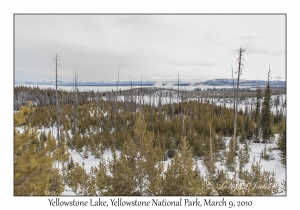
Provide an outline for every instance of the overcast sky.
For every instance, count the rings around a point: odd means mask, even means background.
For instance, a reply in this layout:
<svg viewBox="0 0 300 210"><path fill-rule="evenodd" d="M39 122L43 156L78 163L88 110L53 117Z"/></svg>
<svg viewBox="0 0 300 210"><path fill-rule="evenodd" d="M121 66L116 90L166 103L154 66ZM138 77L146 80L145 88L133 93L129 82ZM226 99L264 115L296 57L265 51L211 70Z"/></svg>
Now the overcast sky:
<svg viewBox="0 0 300 210"><path fill-rule="evenodd" d="M237 65L238 50L241 46L247 49L244 53L244 66L242 79L267 79L267 73L270 65L273 79L285 79L285 15L193 15L188 15L15 15L14 23L15 33L15 81L42 80L55 80L55 62L52 60L57 52L60 60L59 72L60 80L73 80L75 68L81 81L104 81L117 80L118 68L120 68L120 81L141 78L177 78L178 72L182 78L187 78L203 80L217 78L231 78L231 63L235 72Z"/></svg>

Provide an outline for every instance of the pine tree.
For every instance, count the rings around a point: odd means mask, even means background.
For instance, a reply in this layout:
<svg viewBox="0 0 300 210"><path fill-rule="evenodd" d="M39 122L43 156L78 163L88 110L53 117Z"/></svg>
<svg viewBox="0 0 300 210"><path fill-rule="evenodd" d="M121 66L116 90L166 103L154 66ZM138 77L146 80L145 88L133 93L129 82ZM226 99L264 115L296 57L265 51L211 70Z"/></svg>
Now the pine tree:
<svg viewBox="0 0 300 210"><path fill-rule="evenodd" d="M88 148L86 147L84 147L83 153L83 157L86 159L88 159L89 155Z"/></svg>
<svg viewBox="0 0 300 210"><path fill-rule="evenodd" d="M153 146L154 135L152 132L146 131L146 133L144 139L144 144L142 150L138 151L137 172L137 178L138 176L140 181L139 183L140 191L140 195L144 194L147 195L156 195L160 193L161 187L160 188L161 182L161 174L163 171L163 165L162 161L164 157L162 149L158 146ZM143 193L141 190L141 182L143 182Z"/></svg>
<svg viewBox="0 0 300 210"><path fill-rule="evenodd" d="M89 190L90 192L90 188L93 186L89 175L86 172L83 166L80 166L79 163L76 163L70 173L70 181L68 185L72 188L73 192L77 195L90 195Z"/></svg>
<svg viewBox="0 0 300 210"><path fill-rule="evenodd" d="M134 131L134 141L136 145L136 156L134 160L136 171L135 177L138 183L138 187L139 195L153 195L158 194L160 182L160 174L162 173L163 167L162 163L160 162L164 157L162 149L157 146L153 146L154 134L146 130L147 126L145 121L144 116L140 111L138 113L135 124ZM131 153L132 147L128 147L125 143L124 150L124 155L130 155Z"/></svg>
<svg viewBox="0 0 300 210"><path fill-rule="evenodd" d="M94 194L92 195L99 195L97 196L105 195L108 189L108 185L109 181L108 178L106 161L104 160L100 161L98 167L91 167L91 169L89 175L91 179L91 185L92 185L94 190Z"/></svg>
<svg viewBox="0 0 300 210"><path fill-rule="evenodd" d="M243 174L242 172L243 168L249 161L250 155L249 153L250 149L247 141L246 141L243 147L239 149L238 157L239 163L239 177L242 178L242 174Z"/></svg>
<svg viewBox="0 0 300 210"><path fill-rule="evenodd" d="M137 181L135 178L135 174L136 170L135 168L134 157L136 156L135 147L132 141L130 144L132 154L127 156L122 153L121 152L120 157L118 157L114 148L112 149L112 153L113 159L109 161L108 168L108 174L102 174L102 182L107 180L105 185L107 190L102 195L118 196L133 195L138 195L137 188ZM103 164L102 167L106 167ZM99 179L98 182L99 184Z"/></svg>
<svg viewBox="0 0 300 210"><path fill-rule="evenodd" d="M68 161L70 154L68 151L68 148L64 139L62 137L61 146L62 147L58 147L54 150L53 155L53 159L56 161L64 163Z"/></svg>
<svg viewBox="0 0 300 210"><path fill-rule="evenodd" d="M254 115L254 121L256 125L255 128L254 132L255 136L255 142L259 143L259 138L261 126L261 112L260 101L262 97L262 94L261 89L257 89L256 92L256 105Z"/></svg>
<svg viewBox="0 0 300 210"><path fill-rule="evenodd" d="M231 138L229 142L228 148L229 146L229 151L227 152L225 152L226 157L225 162L226 167L227 165L228 170L232 172L233 171L235 170L236 162L236 151L232 149L234 148L233 145L235 142L235 148L238 148L238 145L236 140L234 143L233 138Z"/></svg>
<svg viewBox="0 0 300 210"><path fill-rule="evenodd" d="M94 182L101 195L159 195L161 188L160 186L161 182L161 174L163 170L163 166L161 162L163 159L163 151L157 146L153 146L154 134L146 130L146 124L144 119L144 115L140 112L137 113L134 131L134 138L129 134L127 139L123 145L122 150L118 156L114 148L112 150L112 159L108 161L108 165L103 161L100 163L98 168L93 168L93 172Z"/></svg>
<svg viewBox="0 0 300 210"><path fill-rule="evenodd" d="M262 169L262 165L261 167L260 162L253 162L251 166L251 170L250 171L246 170L243 172L243 176L244 182L246 187L244 188L245 190L242 195L273 195L277 193L279 193L279 185L276 181L275 177L275 173L263 170Z"/></svg>
<svg viewBox="0 0 300 210"><path fill-rule="evenodd" d="M215 163L216 161L215 150L212 144L212 139L207 137L205 139L205 154L203 158L203 162L207 169L207 172L211 178L214 173L215 173L215 167L216 169Z"/></svg>
<svg viewBox="0 0 300 210"><path fill-rule="evenodd" d="M74 166L74 162L72 156L70 157L70 161L68 161L68 165L67 166L68 170L71 170Z"/></svg>
<svg viewBox="0 0 300 210"><path fill-rule="evenodd" d="M185 195L184 196L190 195L194 196L199 195L204 195L206 192L203 191L203 184L201 181L201 177L199 172L195 166L196 164L192 158L192 150L187 142L186 137L182 137L182 141L179 152L175 152L175 157L171 160L171 164L168 166L167 170L164 174L164 181L162 187L162 195L175 196Z"/></svg>
<svg viewBox="0 0 300 210"><path fill-rule="evenodd" d="M217 193L217 195L222 196L231 196L239 193L236 192L239 191L239 188L244 188L245 186L240 183L237 184L236 173L235 171L232 178L229 178L228 173L222 169L220 171L219 168L214 176L214 189ZM234 186L238 186L239 187L232 187Z"/></svg>
<svg viewBox="0 0 300 210"><path fill-rule="evenodd" d="M286 125L284 122L283 129L282 134L281 134L279 139L278 146L282 153L281 152L281 156L282 160L281 161L283 165L286 165Z"/></svg>
<svg viewBox="0 0 300 210"><path fill-rule="evenodd" d="M244 131L245 139L246 139L250 140L253 136L254 125L251 121L251 118L248 116L246 116L246 120L244 128L245 128Z"/></svg>
<svg viewBox="0 0 300 210"><path fill-rule="evenodd" d="M263 143L265 143L269 140L272 135L271 118L271 109L272 105L271 100L271 91L269 83L270 75L270 71L269 69L268 76L268 81L267 86L264 93L264 100L262 106L261 124L262 128L262 135Z"/></svg>
<svg viewBox="0 0 300 210"><path fill-rule="evenodd" d="M60 170L58 168L54 168L51 172L51 177L49 181L49 195L54 195L52 196L59 195L64 191L64 181L63 177L60 173Z"/></svg>
<svg viewBox="0 0 300 210"><path fill-rule="evenodd" d="M41 142L38 137L39 135L37 128L33 128L29 125L24 127L24 131L22 133L15 128L14 131L14 195L59 195L61 192L61 188L54 189L51 185L51 176L55 171L53 164L52 151L56 148L56 144L55 140L52 136L48 136L45 145L41 146ZM15 127L25 124L26 118L35 110L33 109L30 102L26 107L21 107L20 111L14 115L14 119ZM57 182L57 186L61 185L60 184L61 181L58 177Z"/></svg>

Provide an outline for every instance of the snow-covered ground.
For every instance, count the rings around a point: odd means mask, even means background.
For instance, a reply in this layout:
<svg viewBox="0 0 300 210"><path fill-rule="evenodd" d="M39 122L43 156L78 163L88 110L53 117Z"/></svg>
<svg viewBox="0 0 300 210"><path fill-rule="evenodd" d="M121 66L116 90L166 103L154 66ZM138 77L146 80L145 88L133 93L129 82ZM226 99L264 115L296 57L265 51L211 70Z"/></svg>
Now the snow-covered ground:
<svg viewBox="0 0 300 210"><path fill-rule="evenodd" d="M69 149L68 151L70 152L70 156L72 156L74 163L78 163L82 166L83 166L88 174L92 167L98 167L99 163L100 160L102 159L96 158L89 153L89 155L87 159L83 160L81 156L74 150ZM103 154L103 159L107 160L112 159L112 152L109 150L105 150ZM76 195L72 190L72 189L67 186L65 186L65 191L60 195ZM120 151L116 151L116 154L119 155L120 153Z"/></svg>
<svg viewBox="0 0 300 210"><path fill-rule="evenodd" d="M271 155L272 158L268 161L260 158L260 154L266 145L262 144L255 143L250 145L251 149L249 163L245 165L244 169L250 170L253 161L253 157L257 161L261 160L262 169L267 170L265 171L275 172L276 180L279 184L284 180L286 180L286 170L283 166L280 161L280 150L272 150ZM181 98L177 98L176 92L163 90L161 93L156 92L151 95L151 102L150 100L150 96L148 95L143 96L142 98L138 97L133 97L137 104L141 98L144 101L145 104L149 104L157 106L159 102L159 96L162 95L160 99L162 104L165 104L181 102ZM79 154L74 150L68 149L74 161L82 165L84 161L84 167L87 173L89 172L92 166L98 166L100 159L94 158L90 153L88 159L83 160ZM216 105L224 105L229 108L233 108L233 100L228 98L222 99L224 98L207 98L206 100L210 102L212 101ZM250 104L255 104L255 98L248 98L245 100L241 101L239 105L239 109L245 110L247 105L249 109ZM284 104L286 100L286 95L280 95L271 97L276 97L279 99L278 110L282 109L286 114L286 108ZM197 159L197 164L201 174L205 174L206 168L204 165L202 160ZM51 131L52 136L56 137L56 127L50 127L52 128L39 129L47 132ZM103 158L107 160L112 157L110 150L104 150ZM66 191L61 194L63 195L75 195L70 188L66 187ZM225 169L224 165L219 162L216 163L217 168L221 168ZM166 170L168 164L170 163L170 159L164 162L165 167L163 168ZM118 98L119 101L124 101L125 97L120 95ZM16 127L21 133L25 130L21 127ZM276 143L273 143L266 146L276 147ZM198 100L198 98L189 98L186 100ZM279 135L275 135L275 140L277 140ZM273 105L273 112L275 113L275 109ZM229 137L225 139L229 142ZM285 195L284 191L281 195ZM103 99L106 100L105 96Z"/></svg>
<svg viewBox="0 0 300 210"><path fill-rule="evenodd" d="M280 185L283 180L286 181L286 169L280 161L281 159L279 150L273 150L269 153L272 158L268 161L260 158L260 153L265 148L265 144L254 143L249 145L250 149L250 155L249 162L245 165L243 169L250 171L253 160L255 157L255 162L260 161L260 166L261 164L263 170L271 172L275 171L275 176L276 182ZM94 158L93 156L89 155L88 159L83 160L78 153L74 149L73 151L69 150L73 160L81 165L82 165L84 161L84 167L87 173L89 172L92 166L98 167L100 159ZM205 175L206 171L206 168L203 162L204 161L197 158L196 163L202 175ZM103 155L103 159L107 160L112 158L112 154L110 150L105 150ZM70 188L66 186L65 191L60 195L75 195ZM226 170L225 165L220 162L216 162L217 169L221 169L221 168ZM167 170L167 166L171 163L171 159L167 159L169 160L163 161L164 165L164 170ZM269 144L267 144L267 148L272 147L277 147L276 142ZM279 135L277 133L275 136L275 141L278 139ZM285 195L287 192L282 192L277 195ZM226 137L226 141L229 141L230 137ZM233 174L232 172L229 172L229 176ZM121 152L117 151L117 155Z"/></svg>
<svg viewBox="0 0 300 210"><path fill-rule="evenodd" d="M255 161L260 161L260 165L262 166L262 170L273 172L274 170L275 174L276 182L280 185L284 179L286 182L286 169L280 161L281 159L280 154L280 150L271 150L270 157L271 157L269 161L260 158L260 153L264 148L266 144L253 143L249 145L250 149L249 153L250 157L249 162L245 165L243 169L250 171L253 160L255 157ZM93 166L98 167L100 159L96 158L89 153L88 159L83 160L82 158L76 151L69 148L70 156L72 156L74 163L78 163L82 166L83 165L87 173L88 173ZM197 159L196 162L201 173L203 176L206 172L206 168L203 162L203 160ZM109 149L105 149L103 155L103 159L107 160L112 159L112 153ZM276 133L273 143L267 144L267 148L271 147L272 148L277 148L276 142L280 136ZM76 195L70 188L66 186L64 192L60 195ZM50 131L55 138L56 134L56 129L52 127L51 128L41 129L47 133ZM226 169L223 163L219 162L216 162L217 169ZM164 170L166 170L168 165L171 161L171 159L167 159L169 160L163 161L164 165ZM22 132L25 130L21 127L17 127L18 131ZM279 195L286 195L286 191L278 194ZM230 138L231 137L226 137L227 144ZM120 151L117 151L117 155L119 155ZM232 175L230 171L229 174Z"/></svg>
<svg viewBox="0 0 300 210"><path fill-rule="evenodd" d="M184 101L195 101L202 100L202 102L208 102L218 106L224 106L228 108L234 108L234 100L231 98L204 98L203 96L191 98L191 97L186 98L179 96L176 90L158 90L151 94L147 94L140 96L133 95L132 97L117 96L117 101L125 102L126 100L130 101L131 100L136 103L139 104L149 105L157 107L159 102L163 105L174 103L180 103ZM286 115L286 94L282 94L278 95L271 95L272 101L272 111L275 115L277 110L282 111L283 115ZM248 111L255 110L256 98L250 97L243 100L238 100L238 110L243 110L244 112L247 106ZM103 100L108 100L108 96L104 97L103 96ZM279 100L278 101L277 107L275 103L275 99ZM260 100L261 108L262 106L263 100Z"/></svg>

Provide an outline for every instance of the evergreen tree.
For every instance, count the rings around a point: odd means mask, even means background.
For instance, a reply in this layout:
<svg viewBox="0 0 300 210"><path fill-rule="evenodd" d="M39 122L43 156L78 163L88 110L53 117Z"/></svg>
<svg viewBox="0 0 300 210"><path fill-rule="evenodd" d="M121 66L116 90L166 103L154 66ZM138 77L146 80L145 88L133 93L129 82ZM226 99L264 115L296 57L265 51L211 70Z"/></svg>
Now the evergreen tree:
<svg viewBox="0 0 300 210"><path fill-rule="evenodd" d="M58 147L54 150L53 155L53 159L56 161L64 163L68 161L70 153L68 152L68 148L64 139L62 139L61 143L61 147Z"/></svg>
<svg viewBox="0 0 300 210"><path fill-rule="evenodd" d="M68 165L67 166L68 170L71 170L74 166L74 162L72 156L70 157L70 161L68 161Z"/></svg>
<svg viewBox="0 0 300 210"><path fill-rule="evenodd" d="M83 166L80 166L79 163L76 163L70 173L70 178L69 187L71 187L73 191L77 195L93 195L93 193L90 193L90 189L93 185L89 175L86 172Z"/></svg>
<svg viewBox="0 0 300 210"><path fill-rule="evenodd" d="M246 120L244 128L245 128L243 134L244 132L245 138L246 139L250 140L253 136L254 125L251 121L251 118L248 116L246 116ZM244 143L244 141L241 142Z"/></svg>
<svg viewBox="0 0 300 210"><path fill-rule="evenodd" d="M137 188L137 181L134 177L136 171L134 161L134 157L136 154L134 151L135 144L129 144L133 150L131 155L127 156L122 153L121 152L120 157L118 157L114 148L112 150L112 160L110 160L106 168L105 163L99 165L98 173L97 180L97 185L100 190L104 195L117 196L134 195L138 195ZM109 173L105 173L106 170ZM100 185L102 182L103 186ZM103 189L104 185L106 187Z"/></svg>
<svg viewBox="0 0 300 210"><path fill-rule="evenodd" d="M106 195L107 191L108 191L109 181L109 177L107 173L108 173L106 162L105 160L101 160L103 161L99 161L99 163L98 167L92 167L90 172L89 175L91 178L92 185L95 190L95 194L93 195Z"/></svg>
<svg viewBox="0 0 300 210"><path fill-rule="evenodd" d="M246 141L243 147L239 149L238 157L239 163L239 177L242 178L243 167L249 162L250 155L249 153L250 149L247 141Z"/></svg>
<svg viewBox="0 0 300 210"><path fill-rule="evenodd" d="M254 132L255 136L255 142L259 143L259 138L261 126L261 112L260 101L262 97L262 94L261 89L257 89L256 92L256 105L254 115L254 121L256 125L255 128Z"/></svg>
<svg viewBox="0 0 300 210"><path fill-rule="evenodd" d="M88 159L89 155L88 149L86 146L83 150L83 157L86 159Z"/></svg>
<svg viewBox="0 0 300 210"><path fill-rule="evenodd" d="M49 181L49 195L54 195L52 196L59 195L64 191L64 181L63 177L60 173L60 170L58 168L54 168L51 172L51 177Z"/></svg>
<svg viewBox="0 0 300 210"><path fill-rule="evenodd" d="M269 69L268 77L268 81L267 86L264 93L264 100L262 106L261 124L262 128L262 135L263 143L265 143L269 140L272 135L271 118L271 109L272 105L271 100L271 91L269 83L270 75L270 71Z"/></svg>
<svg viewBox="0 0 300 210"><path fill-rule="evenodd" d="M228 148L229 146L229 151L227 152L225 152L226 157L225 162L225 164L229 171L231 171L231 172L235 170L236 162L236 151L232 149L234 148L233 146L235 142L235 148L238 148L238 145L236 141L234 142L232 138L231 138L229 142Z"/></svg>
<svg viewBox="0 0 300 210"><path fill-rule="evenodd" d="M196 168L195 163L192 158L192 150L187 142L185 137L182 137L182 142L179 152L175 152L175 157L171 160L171 164L168 166L167 170L164 174L164 181L162 187L162 195L175 196L186 195L184 196L190 195L194 196L199 195L204 195L206 192L203 191L203 184L201 181L201 177L199 172Z"/></svg>
<svg viewBox="0 0 300 210"><path fill-rule="evenodd" d="M281 152L281 156L282 160L281 161L283 165L286 165L286 126L284 122L283 129L283 130L281 134L279 139L278 146L282 153Z"/></svg>
<svg viewBox="0 0 300 210"><path fill-rule="evenodd" d="M247 187L243 188L246 190L241 194L235 194L238 195L273 195L277 193L279 193L279 185L276 181L275 177L275 173L273 172L266 171L261 169L262 167L259 162L253 162L251 166L251 170L250 171L246 170L243 172L243 176L244 182Z"/></svg>
<svg viewBox="0 0 300 210"><path fill-rule="evenodd" d="M161 187L160 188L161 180L161 174L163 170L163 165L161 161L163 160L163 151L157 146L153 146L154 134L146 130L146 125L143 114L140 111L137 115L134 130L134 139L129 134L127 140L123 145L123 149L118 157L115 150L113 147L112 154L113 158L106 163L102 162L98 168L93 168L94 179L98 190L102 195L156 195L160 193Z"/></svg>
<svg viewBox="0 0 300 210"><path fill-rule="evenodd" d="M22 133L15 128L14 131L14 195L58 195L61 193L60 180L56 171L53 167L53 163L52 152L56 146L55 139L49 135L45 145L41 148L41 142L38 137L39 135L37 128L33 128L29 125L24 127L24 131ZM33 109L30 102L26 107L21 107L20 111L14 115L14 120L15 126L19 126L24 124L29 114L33 112L34 108ZM51 176L56 173L57 180L55 181L58 188L54 188L51 184Z"/></svg>
<svg viewBox="0 0 300 210"><path fill-rule="evenodd" d="M159 193L160 187L160 174L162 173L163 167L162 163L159 161L162 161L164 156L162 149L157 146L153 145L154 138L154 134L146 130L147 125L145 121L144 116L140 111L138 113L135 124L134 131L134 141L136 145L135 147L136 151L136 155L134 161L136 171L135 178L137 180L138 186L139 195L154 195ZM125 155L129 155L132 154L132 146L130 147L125 144L123 150Z"/></svg>
<svg viewBox="0 0 300 210"><path fill-rule="evenodd" d="M212 139L207 137L205 139L205 154L203 158L203 162L207 169L207 172L211 178L214 173L215 173L215 167L216 169L215 163L216 161L215 150L212 144Z"/></svg>

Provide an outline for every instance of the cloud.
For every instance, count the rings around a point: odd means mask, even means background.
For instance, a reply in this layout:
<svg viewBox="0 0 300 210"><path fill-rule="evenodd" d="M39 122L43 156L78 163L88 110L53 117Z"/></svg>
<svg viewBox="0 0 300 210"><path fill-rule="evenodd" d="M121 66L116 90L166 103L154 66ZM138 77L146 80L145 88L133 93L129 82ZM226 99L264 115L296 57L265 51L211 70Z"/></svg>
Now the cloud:
<svg viewBox="0 0 300 210"><path fill-rule="evenodd" d="M267 49L253 48L247 48L247 54L261 54L275 56L280 55L284 55L285 53L284 51L276 49L271 49L265 50Z"/></svg>
<svg viewBox="0 0 300 210"><path fill-rule="evenodd" d="M285 50L284 33L280 33L283 27L284 21L279 23L273 16L268 19L258 16L232 16L224 15L220 16L208 15L18 15L15 20L15 78L49 78L54 76L54 65L52 58L56 52L60 58L60 64L59 73L62 79L68 79L73 77L76 68L80 78L87 80L97 78L105 79L116 78L118 66L120 68L120 76L132 77L136 75L163 77L180 74L200 78L209 76L214 77L227 77L227 72L223 70L229 68L229 76L231 75L230 64L235 62L237 57L237 51L240 46L247 47L245 54L247 62L247 68L251 69L248 76L253 77L261 74L260 68L266 62L270 63L279 70L274 69L274 75L280 75L284 65L284 54ZM260 55L274 55L274 58ZM266 29L265 24L271 26Z"/></svg>
<svg viewBox="0 0 300 210"><path fill-rule="evenodd" d="M205 62L171 62L169 63L168 64L168 65L177 66L187 66L191 67L196 66L207 67L211 67L218 66L218 64L217 63Z"/></svg>
<svg viewBox="0 0 300 210"><path fill-rule="evenodd" d="M238 38L244 40L250 40L257 39L260 37L256 36L243 36L241 37Z"/></svg>

